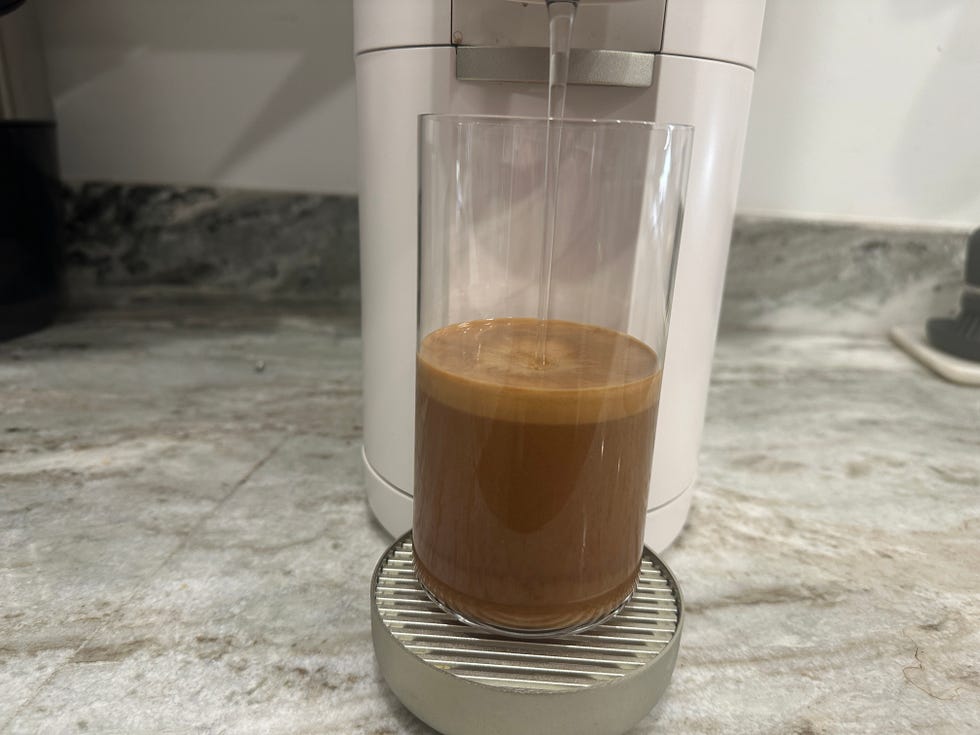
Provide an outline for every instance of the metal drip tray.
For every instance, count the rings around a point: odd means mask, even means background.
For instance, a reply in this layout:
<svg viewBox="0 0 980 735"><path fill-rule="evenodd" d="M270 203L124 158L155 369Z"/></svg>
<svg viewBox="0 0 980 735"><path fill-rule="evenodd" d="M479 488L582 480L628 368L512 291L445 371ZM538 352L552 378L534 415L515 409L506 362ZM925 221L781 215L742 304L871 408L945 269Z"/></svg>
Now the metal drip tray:
<svg viewBox="0 0 980 735"><path fill-rule="evenodd" d="M433 603L416 578L412 558L411 533L399 538L382 557L375 570L372 587L372 629L379 666L391 689L415 715L447 735L506 733L618 734L626 731L654 707L667 686L674 667L683 620L681 595L673 575L653 552L645 548L636 594L616 616L585 632L556 638L523 640L494 634L458 621Z"/></svg>

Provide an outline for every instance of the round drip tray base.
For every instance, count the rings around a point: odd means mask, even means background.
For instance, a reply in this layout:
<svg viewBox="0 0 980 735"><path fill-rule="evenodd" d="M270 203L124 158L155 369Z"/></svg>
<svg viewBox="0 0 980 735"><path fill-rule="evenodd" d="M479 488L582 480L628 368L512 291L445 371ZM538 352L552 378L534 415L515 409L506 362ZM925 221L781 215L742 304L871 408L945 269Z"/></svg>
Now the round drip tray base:
<svg viewBox="0 0 980 735"><path fill-rule="evenodd" d="M413 565L411 532L396 540L379 561L372 580L372 630L377 661L389 686L410 711L445 735L473 735L539 733L555 732L565 735L618 735L627 731L652 709L667 688L676 660L683 620L682 596L672 573L654 553L645 547L636 593L622 610L598 626L577 634L551 638L520 639L498 635L461 622L434 604L418 581Z"/></svg>

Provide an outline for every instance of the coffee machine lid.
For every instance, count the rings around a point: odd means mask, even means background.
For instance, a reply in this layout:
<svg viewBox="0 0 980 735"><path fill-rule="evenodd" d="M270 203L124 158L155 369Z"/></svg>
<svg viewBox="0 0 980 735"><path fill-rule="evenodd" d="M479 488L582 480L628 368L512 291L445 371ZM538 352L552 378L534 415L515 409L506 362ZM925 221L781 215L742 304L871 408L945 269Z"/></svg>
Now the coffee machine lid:
<svg viewBox="0 0 980 735"><path fill-rule="evenodd" d="M378 561L372 580L371 604L374 647L381 672L393 692L417 717L446 735L476 735L560 732L564 735L620 734L627 731L652 709L668 686L676 659L683 621L682 597L676 580L664 563L649 549L644 549L637 589L630 601L610 619L587 631L563 637L524 639L502 636L459 621L432 601L416 578L412 558L412 538L409 532L394 542Z"/></svg>

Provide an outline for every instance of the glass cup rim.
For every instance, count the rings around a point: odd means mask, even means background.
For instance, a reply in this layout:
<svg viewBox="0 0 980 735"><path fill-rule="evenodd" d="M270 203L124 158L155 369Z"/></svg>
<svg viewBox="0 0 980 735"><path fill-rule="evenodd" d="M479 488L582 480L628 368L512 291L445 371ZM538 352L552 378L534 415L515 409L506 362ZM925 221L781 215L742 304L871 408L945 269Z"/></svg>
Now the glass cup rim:
<svg viewBox="0 0 980 735"><path fill-rule="evenodd" d="M528 124L539 125L546 124L550 118L546 116L502 115L455 113L424 113L419 115L420 121L450 122L477 124ZM560 120L561 125L601 127L635 127L649 130L670 132L693 131L694 125L683 123L672 123L612 118L564 118Z"/></svg>

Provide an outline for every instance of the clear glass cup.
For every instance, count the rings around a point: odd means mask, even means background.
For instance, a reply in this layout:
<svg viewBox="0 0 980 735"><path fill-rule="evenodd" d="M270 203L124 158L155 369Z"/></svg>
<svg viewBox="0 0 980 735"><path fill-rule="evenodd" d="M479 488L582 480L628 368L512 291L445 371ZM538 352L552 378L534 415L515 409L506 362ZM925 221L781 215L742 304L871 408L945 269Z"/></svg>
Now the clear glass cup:
<svg viewBox="0 0 980 735"><path fill-rule="evenodd" d="M419 316L416 391L416 431L413 535L416 571L434 600L463 620L512 635L553 635L582 629L602 621L628 601L638 576L671 292L693 131L689 126L616 121L564 121L561 127L553 246L547 246L546 210L548 129L546 119L437 115L420 118Z"/></svg>

